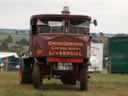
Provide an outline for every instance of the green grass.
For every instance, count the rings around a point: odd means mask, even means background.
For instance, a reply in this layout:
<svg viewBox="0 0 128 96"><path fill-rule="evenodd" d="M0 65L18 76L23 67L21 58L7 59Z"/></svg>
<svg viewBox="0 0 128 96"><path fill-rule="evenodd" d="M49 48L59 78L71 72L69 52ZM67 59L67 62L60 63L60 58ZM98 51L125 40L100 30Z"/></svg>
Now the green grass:
<svg viewBox="0 0 128 96"><path fill-rule="evenodd" d="M32 85L20 85L19 82L18 72L0 72L0 96L128 96L128 75L126 74L111 74L103 73L91 74L91 77L89 81L89 90L87 92L83 92L79 91L79 84L78 82L76 86L63 86L59 79L57 80L53 79L48 81L47 78L44 82L44 86L43 90L37 90L32 87Z"/></svg>

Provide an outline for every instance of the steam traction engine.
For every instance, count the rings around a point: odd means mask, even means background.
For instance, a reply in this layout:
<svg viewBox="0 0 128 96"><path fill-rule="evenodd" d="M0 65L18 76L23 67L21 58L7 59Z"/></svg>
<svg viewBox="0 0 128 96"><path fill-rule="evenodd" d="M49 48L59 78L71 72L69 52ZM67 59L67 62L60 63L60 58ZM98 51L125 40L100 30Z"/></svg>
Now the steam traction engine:
<svg viewBox="0 0 128 96"><path fill-rule="evenodd" d="M89 16L77 15L70 15L70 12L69 12L67 7L65 7L61 14L45 14L35 15L31 17L31 21L30 46L30 55L21 59L20 70L20 82L23 83L32 83L35 88L42 88L43 84L43 79L46 78L50 79L51 78L58 78L65 84L75 85L77 80L80 81L80 90L87 90L88 76L88 71L90 46L90 42L89 27L91 22L91 18Z"/></svg>

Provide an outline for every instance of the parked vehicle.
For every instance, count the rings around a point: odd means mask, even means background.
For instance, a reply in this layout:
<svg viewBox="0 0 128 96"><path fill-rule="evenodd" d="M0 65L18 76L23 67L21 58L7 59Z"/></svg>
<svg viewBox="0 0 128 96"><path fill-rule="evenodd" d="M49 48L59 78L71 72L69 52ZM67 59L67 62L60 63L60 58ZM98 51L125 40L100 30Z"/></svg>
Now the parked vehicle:
<svg viewBox="0 0 128 96"><path fill-rule="evenodd" d="M128 38L127 36L124 36L120 37L113 37L109 38L109 46L108 44L109 50L109 54L108 58L109 56L109 62L107 63L109 63L108 67L108 71L111 73L128 73Z"/></svg>
<svg viewBox="0 0 128 96"><path fill-rule="evenodd" d="M23 83L32 83L35 88L42 88L43 86L43 79L46 78L50 79L53 78L57 78L62 80L63 84L66 84L74 85L76 84L76 80L80 81L80 90L87 90L88 86L88 69L90 54L90 38L89 29L91 21L91 17L82 15L70 15L70 13L68 9L68 7L64 7L64 9L61 14L46 14L36 15L32 16L30 22L31 22L31 26L30 41L31 42L30 47L30 51L29 56L25 57L21 59L20 72L20 82ZM96 20L94 20L95 25L96 24Z"/></svg>

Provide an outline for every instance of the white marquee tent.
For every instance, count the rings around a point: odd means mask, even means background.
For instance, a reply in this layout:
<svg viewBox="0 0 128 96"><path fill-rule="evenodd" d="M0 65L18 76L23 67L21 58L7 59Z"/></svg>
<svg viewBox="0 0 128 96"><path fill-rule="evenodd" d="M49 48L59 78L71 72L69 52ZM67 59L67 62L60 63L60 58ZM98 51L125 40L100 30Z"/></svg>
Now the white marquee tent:
<svg viewBox="0 0 128 96"><path fill-rule="evenodd" d="M10 56L14 56L14 57L18 58L18 56L16 52L0 52L0 58L5 58Z"/></svg>
<svg viewBox="0 0 128 96"><path fill-rule="evenodd" d="M9 56L15 56L13 57L18 58L18 56L16 52L0 52L0 59L4 59L9 60L7 58L11 57ZM8 64L9 63L5 64L2 62L0 62L0 71L4 70L3 69L3 65L4 67L6 64L6 68L5 68L7 72L8 68Z"/></svg>

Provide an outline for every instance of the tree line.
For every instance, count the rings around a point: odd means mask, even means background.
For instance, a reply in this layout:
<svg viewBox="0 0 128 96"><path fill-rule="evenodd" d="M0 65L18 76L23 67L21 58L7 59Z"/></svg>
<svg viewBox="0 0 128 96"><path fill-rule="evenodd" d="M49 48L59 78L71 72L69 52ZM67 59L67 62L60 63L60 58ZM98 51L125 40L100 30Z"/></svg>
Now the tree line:
<svg viewBox="0 0 128 96"><path fill-rule="evenodd" d="M29 41L25 38L23 38L19 40L18 39L15 43L14 41L15 37L14 39L11 35L8 35L5 39L1 40L0 41L0 51L13 52L17 52L19 54L23 52L23 50L27 50L23 47L28 46L29 46Z"/></svg>

